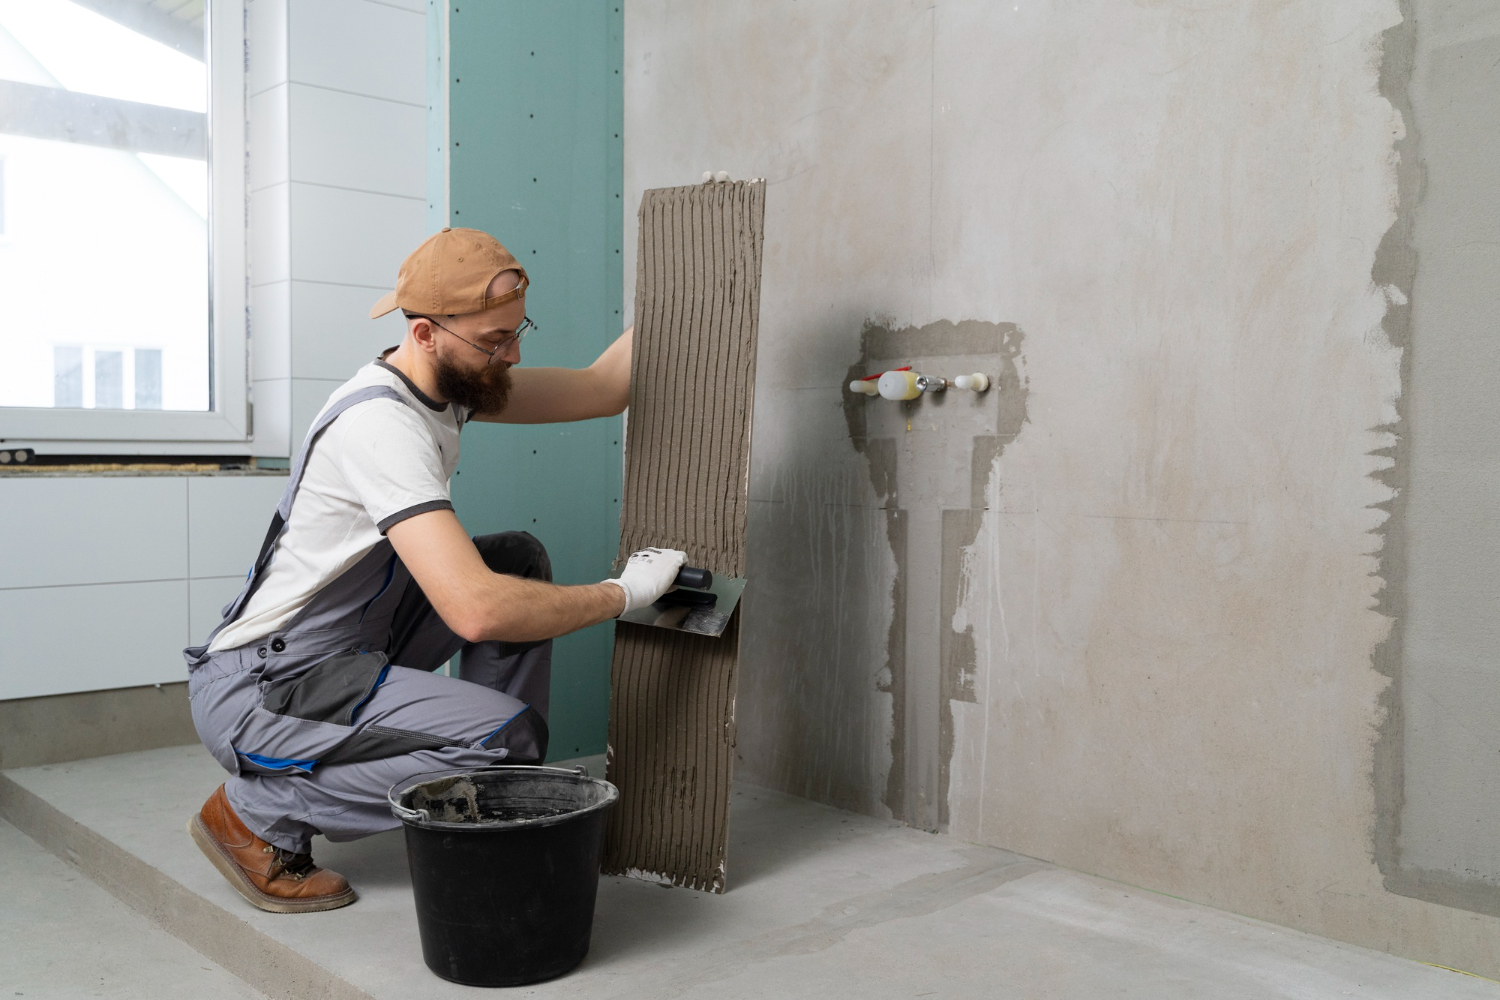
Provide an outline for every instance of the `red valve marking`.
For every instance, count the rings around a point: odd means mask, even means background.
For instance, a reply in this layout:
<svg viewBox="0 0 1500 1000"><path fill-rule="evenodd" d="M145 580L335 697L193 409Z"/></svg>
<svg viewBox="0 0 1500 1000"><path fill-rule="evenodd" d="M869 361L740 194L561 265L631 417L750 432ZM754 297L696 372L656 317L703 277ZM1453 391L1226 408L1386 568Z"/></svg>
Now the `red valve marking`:
<svg viewBox="0 0 1500 1000"><path fill-rule="evenodd" d="M872 381L877 380L885 373L883 372L872 375L863 377L858 381ZM911 366L905 366L898 368L888 370L890 371L907 371L911 370Z"/></svg>

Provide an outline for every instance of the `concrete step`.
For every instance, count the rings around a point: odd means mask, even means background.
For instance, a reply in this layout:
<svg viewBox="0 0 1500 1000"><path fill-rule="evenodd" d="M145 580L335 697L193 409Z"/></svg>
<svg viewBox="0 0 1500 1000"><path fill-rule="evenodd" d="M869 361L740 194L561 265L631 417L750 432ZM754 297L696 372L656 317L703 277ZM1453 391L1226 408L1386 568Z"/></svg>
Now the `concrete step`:
<svg viewBox="0 0 1500 1000"><path fill-rule="evenodd" d="M574 974L518 992L538 997L987 997L1142 995L1157 1000L1341 997L1461 1000L1500 1000L1498 984L1291 931L976 846L762 790L740 787L733 798L729 891L721 897L612 877L601 881L591 955ZM186 822L224 776L201 747L180 747L0 773L0 814L156 924L270 997L298 998L468 997L475 991L439 980L422 963L400 831L349 844L316 843L318 861L348 876L361 894L357 904L324 914L266 914L246 904L202 857L185 832Z"/></svg>

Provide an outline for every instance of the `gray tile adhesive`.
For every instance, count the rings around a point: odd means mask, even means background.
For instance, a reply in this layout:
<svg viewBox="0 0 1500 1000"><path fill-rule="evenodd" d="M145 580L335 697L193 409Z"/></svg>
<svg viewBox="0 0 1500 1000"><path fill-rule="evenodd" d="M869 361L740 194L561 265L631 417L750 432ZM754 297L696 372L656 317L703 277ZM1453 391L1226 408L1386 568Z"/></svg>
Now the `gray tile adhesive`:
<svg viewBox="0 0 1500 1000"><path fill-rule="evenodd" d="M749 462L763 235L764 180L647 190L640 211L632 385L627 434L620 558L644 546L684 549L691 563L728 577L744 576ZM722 636L714 638L626 623L616 625L610 710L608 778L620 788L621 799L609 818L603 870L708 891L724 892L730 780L735 738L734 714L740 631L738 611Z"/></svg>

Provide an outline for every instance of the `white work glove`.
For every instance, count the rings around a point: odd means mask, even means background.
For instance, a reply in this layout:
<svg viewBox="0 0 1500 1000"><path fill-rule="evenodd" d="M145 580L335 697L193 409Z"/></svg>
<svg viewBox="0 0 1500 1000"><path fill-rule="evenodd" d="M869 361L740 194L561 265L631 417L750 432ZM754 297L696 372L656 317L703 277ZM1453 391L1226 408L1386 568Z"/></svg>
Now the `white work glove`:
<svg viewBox="0 0 1500 1000"><path fill-rule="evenodd" d="M621 614L654 604L663 594L673 589L676 576L687 560L686 554L678 550L650 548L632 553L619 577L602 581L620 586L625 593L626 605Z"/></svg>

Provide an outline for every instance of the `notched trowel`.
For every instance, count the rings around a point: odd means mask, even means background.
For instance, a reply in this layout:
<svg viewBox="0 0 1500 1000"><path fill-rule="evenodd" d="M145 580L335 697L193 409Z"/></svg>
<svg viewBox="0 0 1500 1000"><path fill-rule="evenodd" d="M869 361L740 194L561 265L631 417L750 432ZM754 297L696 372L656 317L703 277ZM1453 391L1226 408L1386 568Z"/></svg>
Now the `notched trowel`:
<svg viewBox="0 0 1500 1000"><path fill-rule="evenodd" d="M746 579L717 577L708 570L695 567L682 567L674 583L678 589L669 592L652 605L622 614L619 620L673 630L716 637L723 634L745 587Z"/></svg>

